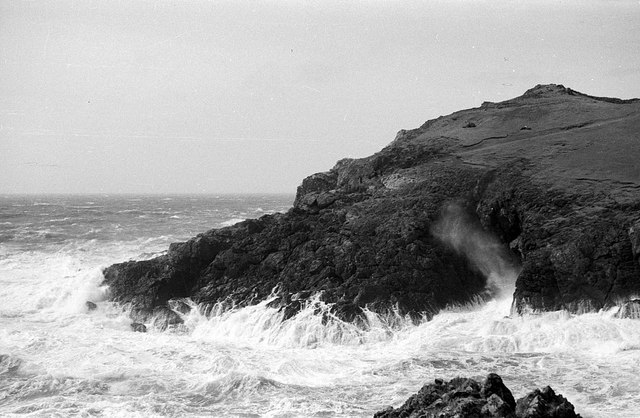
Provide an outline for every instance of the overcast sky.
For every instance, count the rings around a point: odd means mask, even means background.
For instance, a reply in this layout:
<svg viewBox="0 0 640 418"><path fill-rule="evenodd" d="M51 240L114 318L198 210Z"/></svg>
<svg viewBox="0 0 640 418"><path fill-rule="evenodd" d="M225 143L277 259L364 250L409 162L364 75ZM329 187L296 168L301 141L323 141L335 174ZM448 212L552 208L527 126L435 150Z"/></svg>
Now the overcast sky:
<svg viewBox="0 0 640 418"><path fill-rule="evenodd" d="M640 1L427 1L423 2L361 1L276 1L260 2L171 0L167 1L5 1L0 2L0 193L162 193L293 192L304 176L330 169L339 158L368 156L392 141L398 130L416 128L426 120L458 110L515 97L539 83L558 83L595 96L640 97Z"/></svg>

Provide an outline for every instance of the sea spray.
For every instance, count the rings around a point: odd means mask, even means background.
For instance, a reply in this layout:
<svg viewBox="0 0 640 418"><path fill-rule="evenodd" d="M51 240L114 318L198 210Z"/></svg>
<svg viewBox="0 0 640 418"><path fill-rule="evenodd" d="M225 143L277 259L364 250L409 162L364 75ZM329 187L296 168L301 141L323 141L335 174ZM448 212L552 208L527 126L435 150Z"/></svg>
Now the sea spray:
<svg viewBox="0 0 640 418"><path fill-rule="evenodd" d="M512 294L515 286L515 280L520 270L520 264L515 257L496 236L483 229L478 220L471 215L462 205L455 203L450 203L443 208L441 216L433 225L431 229L432 234L445 243L449 245L458 252L464 254L487 279L488 290L497 295L504 294Z"/></svg>
<svg viewBox="0 0 640 418"><path fill-rule="evenodd" d="M280 312L265 301L253 306L202 313L194 304L189 314L181 314L185 324L162 332L150 326L148 334L131 332L129 313L101 297L100 268L118 261L164 251L170 243L191 232L167 220L167 215L150 213L161 205L152 197L108 201L99 205L143 212L147 219L130 214L99 214L88 209L62 210L55 216L71 218L61 232L69 237L53 245L32 233L32 241L0 242L0 357L0 393L0 416L30 415L35 417L93 415L121 417L240 416L295 417L303 416L368 417L385 406L402 404L410 394L435 377L450 379L459 375L481 378L490 372L499 372L516 397L548 384L572 401L583 417L628 417L640 408L637 389L640 385L640 321L615 317L616 309L582 315L554 312L509 317L510 296L445 309L431 319L415 323L395 314L383 315L365 310L366 324L355 325L331 318L329 305L311 301L294 317L282 322ZM219 199L202 199L198 202L186 201L203 220L194 227L199 232L233 218L248 207L258 207L257 202L247 202L244 208L230 198L222 207ZM34 216L13 217L5 228L32 230L49 229ZM185 200L166 201L165 213L185 213ZM89 219L99 238L83 239L76 233L87 228ZM94 298L98 309L87 311L84 298ZM38 211L52 206L28 206L18 208ZM86 198L73 206L85 206Z"/></svg>
<svg viewBox="0 0 640 418"><path fill-rule="evenodd" d="M255 305L239 308L226 309L224 304L217 304L206 309L193 309L184 322L193 328L193 337L211 341L245 341L252 344L261 344L282 347L316 348L325 345L356 345L389 340L400 330L412 327L415 321L408 316L401 316L396 309L381 315L366 308L363 311L365 320L350 323L341 320L332 313L330 304L323 302L318 294L306 301L302 309L289 319L283 321L284 311L268 305L274 298L269 298Z"/></svg>

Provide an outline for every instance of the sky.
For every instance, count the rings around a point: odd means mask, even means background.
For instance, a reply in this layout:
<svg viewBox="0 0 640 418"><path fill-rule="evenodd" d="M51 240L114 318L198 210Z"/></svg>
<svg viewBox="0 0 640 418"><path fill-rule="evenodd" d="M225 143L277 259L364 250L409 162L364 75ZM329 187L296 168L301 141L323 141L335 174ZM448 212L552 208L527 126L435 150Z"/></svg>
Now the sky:
<svg viewBox="0 0 640 418"><path fill-rule="evenodd" d="M368 156L391 142L399 129L412 129L433 118L483 103L514 98L537 84L557 83L591 95L627 98L640 97L640 1L471 1L249 1L141 0L15 1L0 1L0 193L293 193L304 177L331 168L339 158Z"/></svg>

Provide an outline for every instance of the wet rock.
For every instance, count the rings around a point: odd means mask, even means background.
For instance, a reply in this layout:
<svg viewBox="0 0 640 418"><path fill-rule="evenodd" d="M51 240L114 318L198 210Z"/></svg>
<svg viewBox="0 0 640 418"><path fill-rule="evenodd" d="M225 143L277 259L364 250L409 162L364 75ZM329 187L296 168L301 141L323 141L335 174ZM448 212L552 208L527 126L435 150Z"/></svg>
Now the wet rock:
<svg viewBox="0 0 640 418"><path fill-rule="evenodd" d="M573 406L561 396L556 394L548 387L541 391L537 390L516 402L508 388L504 385L499 375L491 373L486 379L482 385L473 379L463 378L455 378L448 382L437 378L434 383L424 385L418 393L410 397L403 405L396 409L389 407L376 413L374 418L417 418L421 417L442 418L455 418L470 417L487 418L491 417L510 418L575 418L580 416L575 414Z"/></svg>
<svg viewBox="0 0 640 418"><path fill-rule="evenodd" d="M172 326L183 324L184 322L180 315L174 311L167 307L156 307L153 311L153 325L157 330L163 331Z"/></svg>
<svg viewBox="0 0 640 418"><path fill-rule="evenodd" d="M618 311L615 315L615 317L619 318L640 319L640 299L634 299L623 303Z"/></svg>
<svg viewBox="0 0 640 418"><path fill-rule="evenodd" d="M516 417L521 418L575 418L580 416L575 413L573 405L561 395L556 395L552 388L548 386L541 390L537 389L517 401L516 413Z"/></svg>
<svg viewBox="0 0 640 418"><path fill-rule="evenodd" d="M89 311L93 311L93 310L97 309L97 305L93 302L89 301L87 301L86 300L85 305Z"/></svg>
<svg viewBox="0 0 640 418"><path fill-rule="evenodd" d="M358 319L362 319L364 317L362 309L358 305L354 303L346 302L338 302L331 307L330 312L331 314L340 319L347 322L352 322ZM324 318L325 323L327 318Z"/></svg>
<svg viewBox="0 0 640 418"><path fill-rule="evenodd" d="M129 314L129 318L133 320L136 323L144 323L148 322L153 316L153 310L148 308L135 307L130 310Z"/></svg>
<svg viewBox="0 0 640 418"><path fill-rule="evenodd" d="M285 320L289 319L297 315L304 306L303 300L294 300L289 303L281 307L281 311L284 313L282 319Z"/></svg>
<svg viewBox="0 0 640 418"><path fill-rule="evenodd" d="M497 395L511 410L514 410L516 406L516 402L511 392L504 384L500 376L494 373L490 373L487 377L483 385L481 392L481 396L485 398L489 398L493 395Z"/></svg>
<svg viewBox="0 0 640 418"><path fill-rule="evenodd" d="M191 305L187 303L184 299L173 299L168 301L168 306L169 304L170 309L184 315L189 314L191 311Z"/></svg>
<svg viewBox="0 0 640 418"><path fill-rule="evenodd" d="M134 322L130 324L131 328L134 332L140 332L144 333L147 332L147 328L144 324L135 322Z"/></svg>
<svg viewBox="0 0 640 418"><path fill-rule="evenodd" d="M507 402L494 393L488 394L490 401L483 394L483 388L476 380L464 378L455 378L448 382L438 379L434 383L423 386L418 393L412 396L400 407L396 409L388 409L375 413L375 418L433 417L468 417L472 416L485 417L513 417L513 409Z"/></svg>
<svg viewBox="0 0 640 418"><path fill-rule="evenodd" d="M180 314L165 305L166 306L158 306L152 309L135 307L130 310L129 317L136 323L150 323L158 330L163 331L170 327L178 325L184 322Z"/></svg>

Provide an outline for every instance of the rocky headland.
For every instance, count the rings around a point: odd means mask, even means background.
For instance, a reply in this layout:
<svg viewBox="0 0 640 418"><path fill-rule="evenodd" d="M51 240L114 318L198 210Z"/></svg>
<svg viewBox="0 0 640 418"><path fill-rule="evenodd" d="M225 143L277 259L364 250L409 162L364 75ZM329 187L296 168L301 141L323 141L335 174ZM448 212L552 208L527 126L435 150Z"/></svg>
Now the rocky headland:
<svg viewBox="0 0 640 418"><path fill-rule="evenodd" d="M341 160L331 170L307 177L298 188L294 204L287 213L270 215L202 233L186 242L172 244L167 253L152 260L123 262L106 268L103 274L113 300L131 305L138 316L145 317L159 311L172 318L168 302L187 297L204 307L222 303L236 306L257 303L275 292L278 297L270 304L283 310L285 320L296 313L312 295L320 293L323 301L333 304L332 312L343 320L358 320L364 306L379 311L395 308L416 318L432 315L445 306L490 297L498 290L491 276L512 276L515 280L514 311L567 309L572 312L590 311L625 303L636 306L632 300L640 294L640 99L626 100L588 96L560 85L538 85L519 97L498 103L485 102L481 106L430 120L417 129L400 131L394 141L379 152L366 158Z"/></svg>

